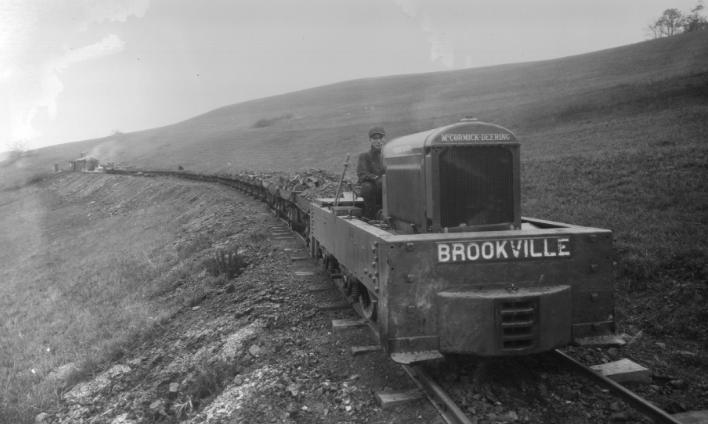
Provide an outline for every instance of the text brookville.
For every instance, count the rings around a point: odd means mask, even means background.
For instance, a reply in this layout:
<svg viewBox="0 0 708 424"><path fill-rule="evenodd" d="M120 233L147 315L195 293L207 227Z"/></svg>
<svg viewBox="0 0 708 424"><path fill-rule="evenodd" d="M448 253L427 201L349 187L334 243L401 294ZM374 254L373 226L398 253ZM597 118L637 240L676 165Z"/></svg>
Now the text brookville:
<svg viewBox="0 0 708 424"><path fill-rule="evenodd" d="M500 261L522 259L557 258L566 258L571 256L570 237L547 237L545 238L530 238L449 242L438 242L437 247L437 259L439 263L471 262L478 261Z"/></svg>

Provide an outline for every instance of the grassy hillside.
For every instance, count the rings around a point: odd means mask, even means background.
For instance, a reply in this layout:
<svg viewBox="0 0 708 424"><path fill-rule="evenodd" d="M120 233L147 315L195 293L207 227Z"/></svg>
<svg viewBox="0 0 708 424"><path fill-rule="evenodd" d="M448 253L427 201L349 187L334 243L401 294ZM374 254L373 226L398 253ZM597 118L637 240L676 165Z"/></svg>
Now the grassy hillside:
<svg viewBox="0 0 708 424"><path fill-rule="evenodd" d="M207 272L217 245L225 248L245 234L251 218L233 219L244 214L238 195L223 186L205 190L201 184L157 179L124 178L119 176L64 173L36 184L0 194L0 215L2 219L0 261L0 423L32 422L32 418L45 408L52 408L59 402L62 390L91 373L103 362L115 359L155 332L178 311L187 309L214 287L226 280L224 275L216 277Z"/></svg>

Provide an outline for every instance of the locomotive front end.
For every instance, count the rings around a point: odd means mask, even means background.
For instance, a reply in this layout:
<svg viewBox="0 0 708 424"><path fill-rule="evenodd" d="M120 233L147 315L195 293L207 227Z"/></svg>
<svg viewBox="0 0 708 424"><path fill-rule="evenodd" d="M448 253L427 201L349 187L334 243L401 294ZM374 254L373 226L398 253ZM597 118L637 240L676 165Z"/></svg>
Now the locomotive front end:
<svg viewBox="0 0 708 424"><path fill-rule="evenodd" d="M392 228L392 235L381 237L378 250L376 287L371 287L379 296L379 316L382 339L392 357L400 363L432 358L445 352L491 356L527 354L551 350L583 337L613 333L612 236L609 230L576 226L521 217L520 208L519 144L513 133L503 127L474 120L465 120L460 123L396 139L385 146L384 214Z"/></svg>
<svg viewBox="0 0 708 424"><path fill-rule="evenodd" d="M401 362L442 353L457 353L484 356L501 356L538 353L566 345L580 338L610 334L613 330L612 254L611 231L533 220L523 220L521 229L470 233L433 233L392 237L387 239L381 272L382 322L390 353ZM410 356L410 352L421 352L420 357Z"/></svg>

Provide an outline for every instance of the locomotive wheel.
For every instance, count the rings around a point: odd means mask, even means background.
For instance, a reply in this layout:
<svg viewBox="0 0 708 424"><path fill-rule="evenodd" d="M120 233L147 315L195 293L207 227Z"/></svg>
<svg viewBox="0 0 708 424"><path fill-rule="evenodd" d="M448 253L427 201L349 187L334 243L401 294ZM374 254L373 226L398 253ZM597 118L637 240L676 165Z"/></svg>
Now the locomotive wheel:
<svg viewBox="0 0 708 424"><path fill-rule="evenodd" d="M364 286L359 283L356 279L352 278L350 281L350 294L352 299L355 304L355 307L358 306L359 298L361 296L361 292L364 288Z"/></svg>
<svg viewBox="0 0 708 424"><path fill-rule="evenodd" d="M345 273L342 278L342 283L344 292L347 297L351 297L353 293L353 288L352 279L348 276Z"/></svg>
<svg viewBox="0 0 708 424"><path fill-rule="evenodd" d="M322 250L321 252L320 246L317 240L316 239L312 239L312 241L310 245L310 251L311 257L312 257L319 261L322 255Z"/></svg>
<svg viewBox="0 0 708 424"><path fill-rule="evenodd" d="M377 303L377 298L371 291L366 288L362 286L361 288L361 292L359 296L359 303L363 316L368 320L374 322L376 321Z"/></svg>
<svg viewBox="0 0 708 424"><path fill-rule="evenodd" d="M347 299L352 302L356 302L356 298L353 296L354 292L353 288L357 285L356 280L352 277L350 275L347 270L340 267L339 271L341 276L335 280L335 282Z"/></svg>
<svg viewBox="0 0 708 424"><path fill-rule="evenodd" d="M288 219L290 228L294 231L299 233L300 226L299 215L297 211L294 207L290 206L288 209Z"/></svg>
<svg viewBox="0 0 708 424"><path fill-rule="evenodd" d="M322 269L327 275L331 277L332 275L337 273L338 265L336 258L331 255L324 253L322 260Z"/></svg>

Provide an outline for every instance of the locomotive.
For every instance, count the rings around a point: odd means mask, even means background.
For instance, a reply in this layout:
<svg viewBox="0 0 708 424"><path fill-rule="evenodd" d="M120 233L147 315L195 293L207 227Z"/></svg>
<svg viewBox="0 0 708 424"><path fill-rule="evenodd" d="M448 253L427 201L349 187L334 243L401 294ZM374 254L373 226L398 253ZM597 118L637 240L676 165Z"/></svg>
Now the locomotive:
<svg viewBox="0 0 708 424"><path fill-rule="evenodd" d="M520 143L511 131L499 125L468 119L453 124L397 138L383 145L384 174L381 220L362 218L363 199L350 192L330 198L307 199L299 190L280 187L251 175L227 176L202 175L187 172L145 171L150 173L214 182L232 186L264 201L308 242L311 256L318 259L361 314L373 325L380 343L395 362L410 363L441 358L447 354L466 354L484 357L536 354L574 343L597 345L615 343L612 255L612 231L525 217L521 215ZM132 173L113 169L111 173Z"/></svg>
<svg viewBox="0 0 708 424"><path fill-rule="evenodd" d="M318 199L309 205L307 229L311 254L321 260L355 302L361 313L375 325L382 346L395 362L408 363L439 358L446 354L469 354L479 356L502 356L538 353L576 342L610 335L615 331L612 271L612 231L524 217L520 210L520 143L510 129L468 118L461 122L397 138L384 145L382 153L386 171L383 180L383 220L371 221L361 217L363 202L351 195L348 200Z"/></svg>

